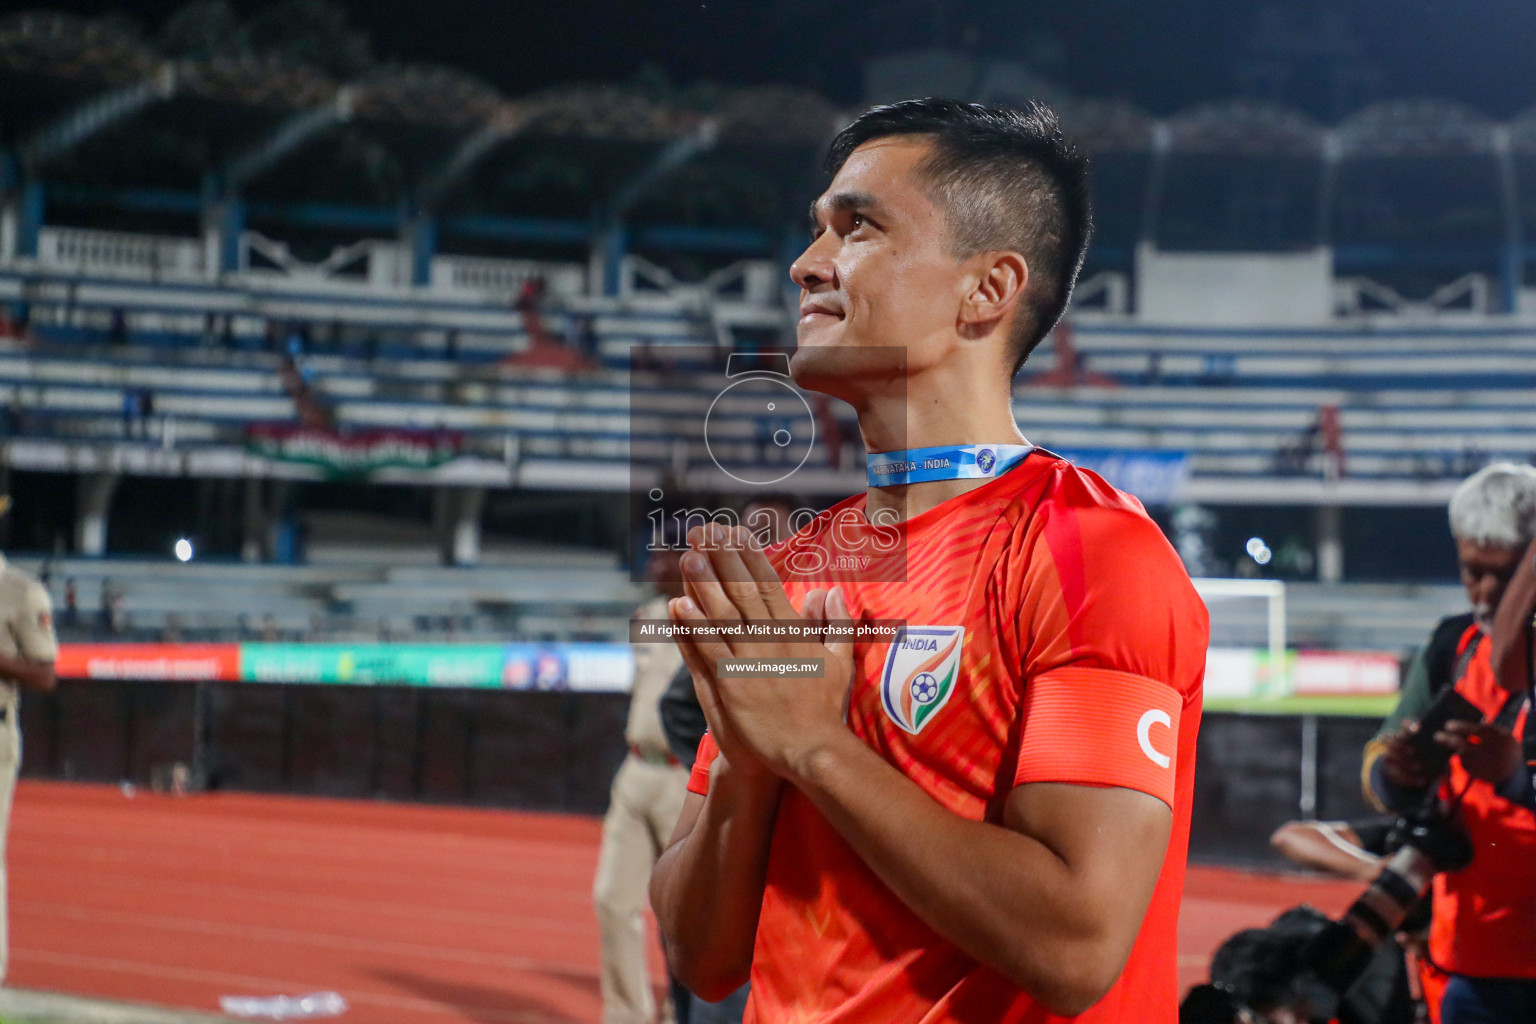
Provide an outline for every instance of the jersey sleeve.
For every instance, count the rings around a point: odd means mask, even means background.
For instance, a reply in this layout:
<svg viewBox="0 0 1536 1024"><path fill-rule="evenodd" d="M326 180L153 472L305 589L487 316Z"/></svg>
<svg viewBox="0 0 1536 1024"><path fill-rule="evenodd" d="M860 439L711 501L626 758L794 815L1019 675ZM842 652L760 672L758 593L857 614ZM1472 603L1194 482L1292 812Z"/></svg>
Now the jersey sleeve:
<svg viewBox="0 0 1536 1024"><path fill-rule="evenodd" d="M33 662L52 663L57 659L57 642L53 625L51 601L45 588L34 581L24 588L25 595L20 608L15 614L10 624L21 656Z"/></svg>
<svg viewBox="0 0 1536 1024"><path fill-rule="evenodd" d="M1405 722L1419 720L1434 702L1432 662L1441 662L1444 645L1436 642L1443 639L1444 626L1449 620L1444 620L1432 634L1429 643L1415 653L1402 682L1396 704L1364 749L1362 757L1361 776L1362 792L1369 804L1381 811L1398 805L1404 797L1402 793L1394 793L1377 770L1377 763L1386 752L1390 738L1400 730ZM1450 655L1455 656L1454 644Z"/></svg>
<svg viewBox="0 0 1536 1024"><path fill-rule="evenodd" d="M1020 646L1024 653L1023 712L1015 784L1050 782L1135 789L1173 806L1178 769L1180 728L1189 707L1198 710L1208 636L1208 614L1178 558L1157 527L1138 507L1089 505L1043 509L1042 524L1026 574L1020 612Z"/></svg>
<svg viewBox="0 0 1536 1024"><path fill-rule="evenodd" d="M705 732L699 744L687 786L689 792L707 796L710 784L710 770L719 752L717 745L709 733Z"/></svg>
<svg viewBox="0 0 1536 1024"><path fill-rule="evenodd" d="M1376 734L1377 738L1385 739L1397 733L1406 721L1420 719L1433 703L1434 698L1430 681L1429 654L1428 647L1415 652L1400 688L1399 698L1391 713L1384 719Z"/></svg>

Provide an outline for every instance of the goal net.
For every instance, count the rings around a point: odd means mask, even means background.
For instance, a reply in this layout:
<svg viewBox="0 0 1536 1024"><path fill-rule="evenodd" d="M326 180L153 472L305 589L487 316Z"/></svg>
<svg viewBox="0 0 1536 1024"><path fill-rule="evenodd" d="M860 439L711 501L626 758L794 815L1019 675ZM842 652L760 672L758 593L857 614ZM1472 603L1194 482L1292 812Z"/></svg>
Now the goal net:
<svg viewBox="0 0 1536 1024"><path fill-rule="evenodd" d="M1211 636L1205 690L1207 698L1232 699L1279 697L1290 693L1290 667L1286 651L1286 584L1276 580L1258 580L1198 578L1192 581L1210 613Z"/></svg>

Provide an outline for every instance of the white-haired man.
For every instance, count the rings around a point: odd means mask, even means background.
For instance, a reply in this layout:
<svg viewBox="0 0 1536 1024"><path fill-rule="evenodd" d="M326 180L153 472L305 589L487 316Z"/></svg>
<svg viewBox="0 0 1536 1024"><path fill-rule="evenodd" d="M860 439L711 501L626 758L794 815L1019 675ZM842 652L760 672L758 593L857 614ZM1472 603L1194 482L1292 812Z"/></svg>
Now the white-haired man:
<svg viewBox="0 0 1536 1024"><path fill-rule="evenodd" d="M1516 573L1534 571L1524 555L1536 536L1536 467L1498 462L1464 480L1449 502L1450 524L1472 612L1440 622L1411 670L1398 706L1365 752L1365 794L1386 809L1407 810L1434 794L1471 841L1475 856L1468 868L1436 875L1428 961L1449 973L1439 1019L1444 1024L1536 1020L1536 818L1521 746L1531 705L1526 686L1510 687L1496 675L1493 661L1495 616ZM1440 779L1428 777L1411 742L1428 707L1445 688L1453 688L1483 711L1483 723L1451 722L1433 738L1456 754Z"/></svg>

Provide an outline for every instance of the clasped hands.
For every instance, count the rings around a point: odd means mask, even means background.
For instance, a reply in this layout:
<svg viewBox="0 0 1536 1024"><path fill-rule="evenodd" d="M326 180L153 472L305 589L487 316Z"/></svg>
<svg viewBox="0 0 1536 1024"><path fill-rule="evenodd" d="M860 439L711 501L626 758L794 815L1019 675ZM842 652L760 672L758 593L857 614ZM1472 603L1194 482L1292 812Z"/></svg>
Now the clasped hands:
<svg viewBox="0 0 1536 1024"><path fill-rule="evenodd" d="M844 719L853 673L853 640L826 636L828 623L853 619L841 590L812 589L796 611L779 576L747 529L711 524L688 531L689 550L680 561L686 596L669 601L669 616L674 623L690 627L690 635L677 638L713 738L732 771L753 775L770 774L792 779L804 772L809 757L825 746L852 738ZM824 670L820 678L772 676L748 677L723 676L718 667L722 658L779 659L822 659ZM709 634L708 625L727 627L742 620L799 625L799 639Z"/></svg>

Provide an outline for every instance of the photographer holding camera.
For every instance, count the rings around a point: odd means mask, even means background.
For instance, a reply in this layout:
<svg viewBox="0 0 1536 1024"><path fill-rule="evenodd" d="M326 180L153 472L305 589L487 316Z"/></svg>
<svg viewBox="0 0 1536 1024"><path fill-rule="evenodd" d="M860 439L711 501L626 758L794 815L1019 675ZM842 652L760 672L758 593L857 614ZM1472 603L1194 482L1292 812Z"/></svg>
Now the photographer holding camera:
<svg viewBox="0 0 1536 1024"><path fill-rule="evenodd" d="M1439 1018L1445 1024L1536 1024L1536 804L1525 741L1530 702L1530 625L1536 606L1536 468L1500 462L1473 474L1454 493L1448 509L1463 581L1473 605L1472 616L1442 621L1410 673L1397 709L1365 751L1365 795L1384 809L1437 815L1470 843L1471 864L1435 875L1428 955L1432 963L1450 973Z"/></svg>

